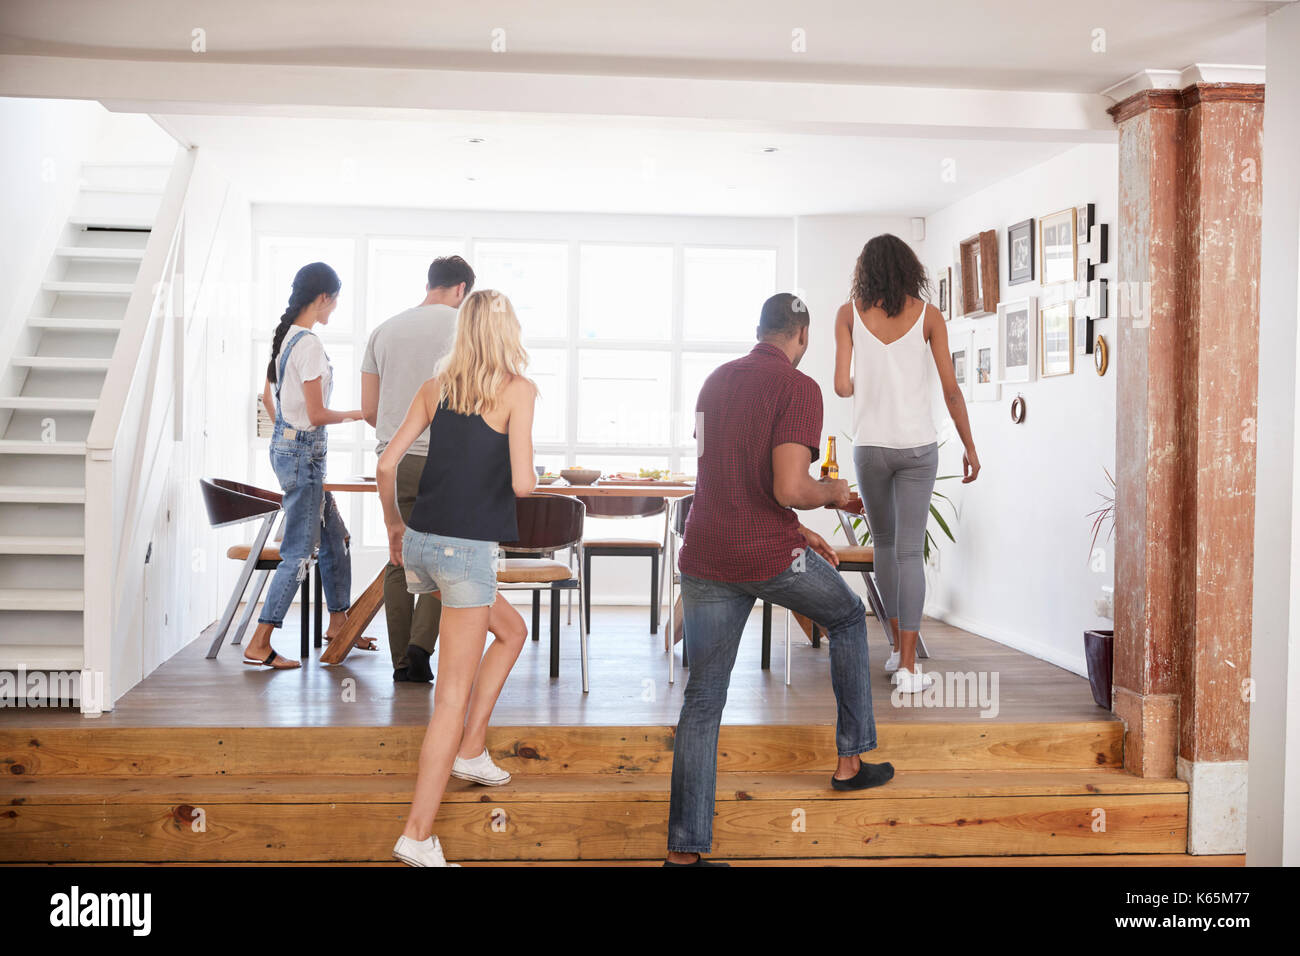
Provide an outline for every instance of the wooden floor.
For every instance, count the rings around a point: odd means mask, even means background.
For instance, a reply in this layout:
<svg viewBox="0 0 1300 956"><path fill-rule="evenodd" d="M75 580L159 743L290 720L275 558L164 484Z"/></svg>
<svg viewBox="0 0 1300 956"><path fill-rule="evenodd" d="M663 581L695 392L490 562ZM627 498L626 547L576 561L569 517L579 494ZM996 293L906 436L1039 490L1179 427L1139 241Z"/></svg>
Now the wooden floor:
<svg viewBox="0 0 1300 956"><path fill-rule="evenodd" d="M89 722L72 709L0 709L0 729L113 725L120 727L208 726L291 727L424 725L432 709L432 685L394 684L382 612L367 631L380 643L378 652L354 651L341 667L321 667L316 649L300 671L275 672L243 665L240 648L226 645L216 661L204 659L210 639L202 635L119 700L113 711ZM675 725L688 672L681 669L678 646L676 684L670 685L662 634L651 635L646 607L594 607L590 641L590 693L580 693L577 623L562 629L560 678L549 678L548 617L543 607L541 641L527 643L493 714L499 725ZM1062 722L1115 720L1111 712L1095 706L1085 679L1043 661L937 621L926 620L922 632L933 656L922 667L935 674L976 672L991 691L996 677L997 714L990 716L973 700L965 706L895 707L883 666L888 649L882 629L868 618L874 708L877 722ZM784 614L774 613L771 670L760 669L761 617L757 609L749 620L733 673L724 724L833 724L835 715L826 640L817 649L795 628L791 686L784 684ZM273 642L281 653L297 652L297 626L280 630Z"/></svg>

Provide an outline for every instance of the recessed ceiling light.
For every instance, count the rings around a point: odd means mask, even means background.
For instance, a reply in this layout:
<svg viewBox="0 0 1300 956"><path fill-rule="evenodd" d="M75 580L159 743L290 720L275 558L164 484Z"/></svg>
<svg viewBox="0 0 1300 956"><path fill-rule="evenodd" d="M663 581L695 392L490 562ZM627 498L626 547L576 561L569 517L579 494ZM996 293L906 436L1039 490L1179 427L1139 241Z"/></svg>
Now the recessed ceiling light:
<svg viewBox="0 0 1300 956"><path fill-rule="evenodd" d="M485 142L484 138L475 136L467 137L467 142L470 144L481 144Z"/></svg>
<svg viewBox="0 0 1300 956"><path fill-rule="evenodd" d="M769 154L778 152L779 147L771 146L764 146L761 151Z"/></svg>

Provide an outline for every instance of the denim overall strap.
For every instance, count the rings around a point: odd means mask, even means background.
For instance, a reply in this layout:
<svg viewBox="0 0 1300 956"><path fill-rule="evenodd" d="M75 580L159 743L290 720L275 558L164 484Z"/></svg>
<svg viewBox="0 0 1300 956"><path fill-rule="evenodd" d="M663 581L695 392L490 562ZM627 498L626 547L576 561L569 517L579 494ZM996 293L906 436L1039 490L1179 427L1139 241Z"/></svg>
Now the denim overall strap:
<svg viewBox="0 0 1300 956"><path fill-rule="evenodd" d="M276 423L284 427L288 426L283 420L280 408L280 394L287 366L287 360L293 349L305 335L311 334L309 330L297 334L290 340L287 346L282 348L278 360L277 377L274 390L274 396L276 400Z"/></svg>

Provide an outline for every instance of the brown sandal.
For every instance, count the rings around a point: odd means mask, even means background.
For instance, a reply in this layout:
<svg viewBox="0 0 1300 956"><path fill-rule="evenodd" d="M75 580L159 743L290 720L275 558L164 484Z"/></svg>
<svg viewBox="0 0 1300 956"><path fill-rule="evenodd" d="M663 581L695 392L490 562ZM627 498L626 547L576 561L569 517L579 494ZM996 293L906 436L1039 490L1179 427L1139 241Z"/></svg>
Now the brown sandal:
<svg viewBox="0 0 1300 956"><path fill-rule="evenodd" d="M297 669L301 667L301 663L284 658L276 652L273 649L265 660L260 661L246 657L244 659L245 664L253 666L265 666L275 669ZM286 662L283 664L274 663L278 660Z"/></svg>

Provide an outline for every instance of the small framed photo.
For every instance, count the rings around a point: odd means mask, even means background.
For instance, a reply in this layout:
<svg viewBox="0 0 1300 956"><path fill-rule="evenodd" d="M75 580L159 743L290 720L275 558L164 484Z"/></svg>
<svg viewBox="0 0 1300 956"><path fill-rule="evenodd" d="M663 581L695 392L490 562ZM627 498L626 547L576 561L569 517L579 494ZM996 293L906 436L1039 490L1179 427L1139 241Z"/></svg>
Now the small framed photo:
<svg viewBox="0 0 1300 956"><path fill-rule="evenodd" d="M998 350L998 330L991 327L980 326L972 335L973 379L972 388L974 401L999 401L1001 397L1001 387L997 380L995 372L995 357Z"/></svg>
<svg viewBox="0 0 1300 956"><path fill-rule="evenodd" d="M952 315L952 270L950 266L940 266L932 269L931 274L933 278L933 292L936 306L940 311L945 321L951 321Z"/></svg>
<svg viewBox="0 0 1300 956"><path fill-rule="evenodd" d="M1030 218L1008 227L1007 236L1008 245L1009 285L1015 285L1033 281L1034 275L1034 220Z"/></svg>
<svg viewBox="0 0 1300 956"><path fill-rule="evenodd" d="M1039 263L1040 281L1042 285L1075 282L1078 245L1076 229L1076 209L1072 207L1039 219Z"/></svg>
<svg viewBox="0 0 1300 956"><path fill-rule="evenodd" d="M1044 377L1072 374L1074 368L1074 331L1072 301L1066 301L1043 307L1039 312L1040 374Z"/></svg>
<svg viewBox="0 0 1300 956"><path fill-rule="evenodd" d="M957 382L961 389L964 396L969 400L972 396L972 334L968 332L958 332L949 338L950 352Z"/></svg>
<svg viewBox="0 0 1300 956"><path fill-rule="evenodd" d="M1035 381L1038 363L1037 352L1038 303L1036 296L1000 304L998 311L998 344L995 368L996 379L1001 383L1014 384Z"/></svg>

